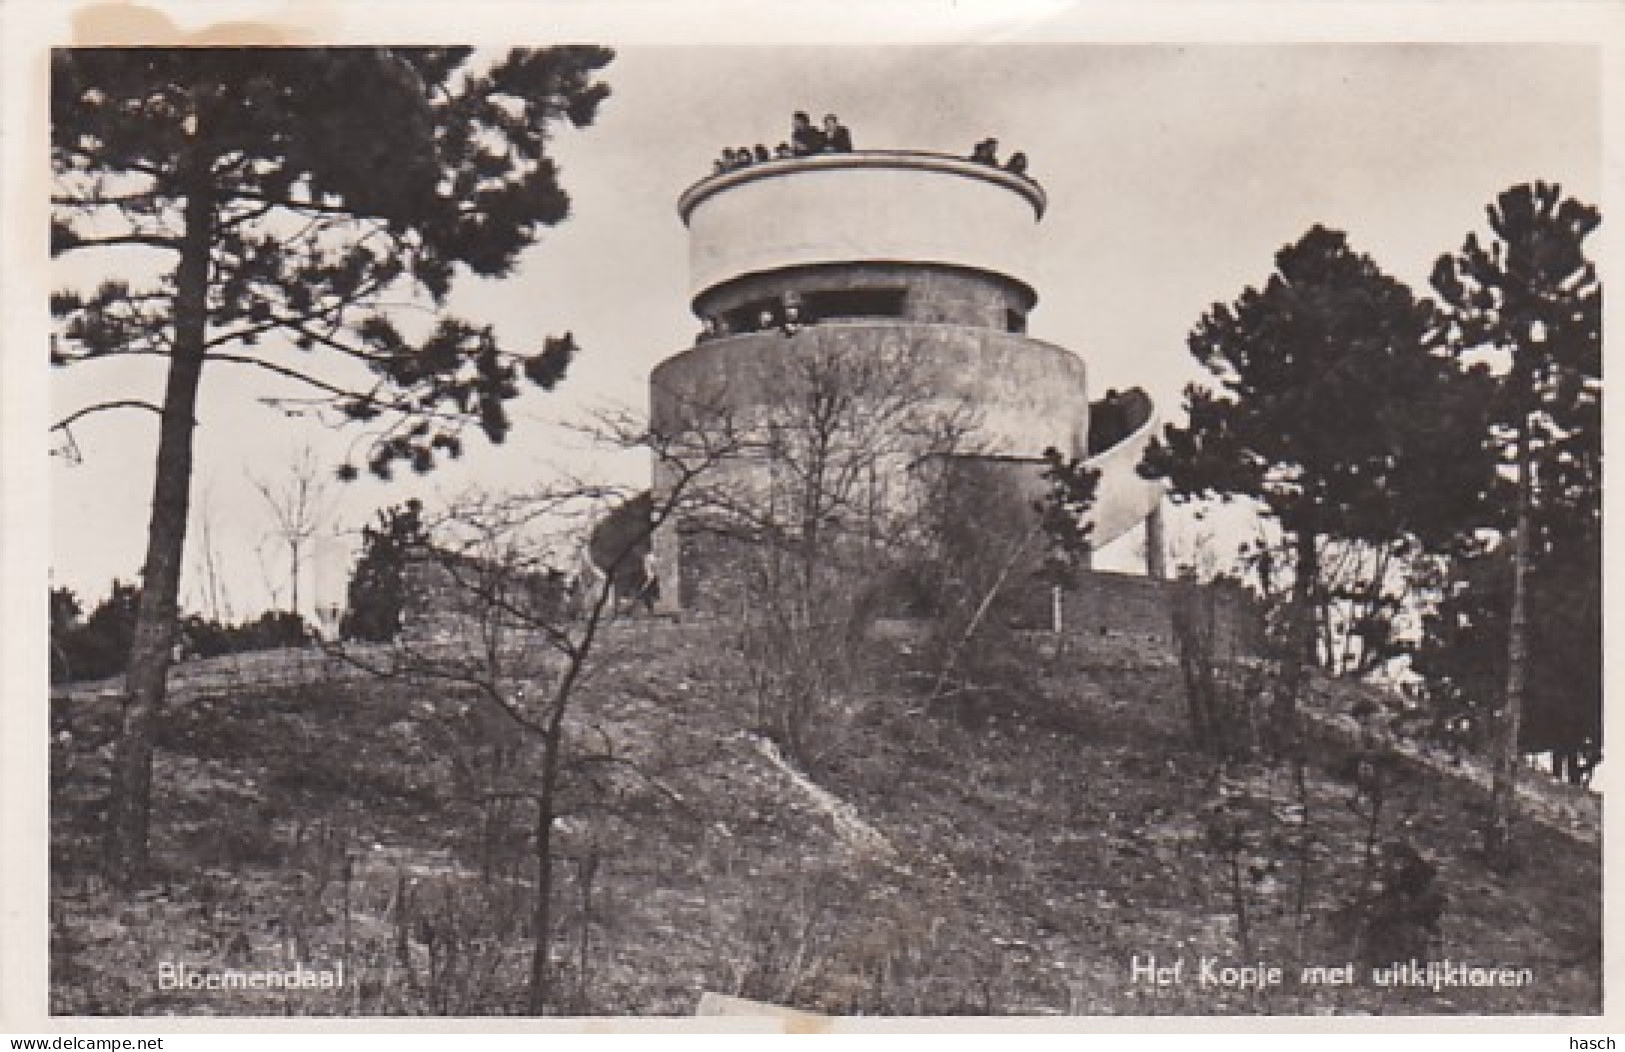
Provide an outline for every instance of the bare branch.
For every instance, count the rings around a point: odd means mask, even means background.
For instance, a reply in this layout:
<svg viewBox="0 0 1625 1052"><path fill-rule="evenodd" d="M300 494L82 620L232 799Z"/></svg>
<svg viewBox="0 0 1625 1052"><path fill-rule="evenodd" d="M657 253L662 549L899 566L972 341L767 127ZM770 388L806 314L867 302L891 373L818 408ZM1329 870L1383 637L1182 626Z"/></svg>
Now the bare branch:
<svg viewBox="0 0 1625 1052"><path fill-rule="evenodd" d="M54 254L61 255L73 251L127 245L135 245L158 248L177 252L181 251L181 239L177 237L169 237L153 234L126 234L97 238L87 238L76 235L71 242L52 246Z"/></svg>
<svg viewBox="0 0 1625 1052"><path fill-rule="evenodd" d="M146 401L130 399L119 399L100 403L80 409L52 425L51 430L67 430L70 425L84 417L99 412L118 409L133 408L145 409L162 417L163 409Z"/></svg>
<svg viewBox="0 0 1625 1052"><path fill-rule="evenodd" d="M368 393L357 392L319 379L302 371L250 356L212 352L208 360L256 367L301 382L335 397L353 399L382 410L408 416L463 423L466 417L457 413L423 407L397 399L381 398L377 396L378 386ZM264 402L277 402L275 398L264 398Z"/></svg>
<svg viewBox="0 0 1625 1052"><path fill-rule="evenodd" d="M143 191L135 193L120 195L104 195L97 193L79 196L69 195L52 195L51 202L55 206L86 210L104 207L121 207L140 202L149 202L163 199L161 195L154 191Z"/></svg>
<svg viewBox="0 0 1625 1052"><path fill-rule="evenodd" d="M262 191L254 191L239 189L232 194L234 198L259 202L269 207L281 207L292 211L337 217L341 219L359 223L366 221L381 223L382 218L362 215L356 212L353 207L324 205L314 201L305 201L268 194Z"/></svg>
<svg viewBox="0 0 1625 1052"><path fill-rule="evenodd" d="M232 229L261 218L274 210L275 204L265 204L247 210L239 215L221 218L217 224L220 229Z"/></svg>

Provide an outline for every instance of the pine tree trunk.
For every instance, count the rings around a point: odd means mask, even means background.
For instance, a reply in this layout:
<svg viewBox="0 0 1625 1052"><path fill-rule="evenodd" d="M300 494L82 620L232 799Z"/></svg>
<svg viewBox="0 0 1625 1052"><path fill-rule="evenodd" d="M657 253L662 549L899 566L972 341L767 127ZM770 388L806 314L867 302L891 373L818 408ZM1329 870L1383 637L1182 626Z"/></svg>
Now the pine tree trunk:
<svg viewBox="0 0 1625 1052"><path fill-rule="evenodd" d="M1512 861L1513 829L1516 807L1515 793L1520 759L1519 739L1528 665L1527 574L1531 551L1530 539L1533 478L1530 449L1528 413L1522 413L1519 426L1517 476L1517 509L1512 574L1512 603L1509 617L1507 674L1505 696L1499 718L1491 795L1491 815L1485 834L1485 854L1492 864L1503 867Z"/></svg>
<svg viewBox="0 0 1625 1052"><path fill-rule="evenodd" d="M141 880L147 868L153 750L165 699L166 682L178 612L178 591L189 508L196 399L206 352L207 298L214 204L210 194L195 190L187 199L181 255L176 273L175 332L162 412L147 552L142 573L142 591L126 677L126 703L112 767L103 844L107 876L119 887L130 887Z"/></svg>
<svg viewBox="0 0 1625 1052"><path fill-rule="evenodd" d="M1305 670L1318 666L1317 644L1318 620L1316 607L1319 570L1318 551L1314 534L1304 530L1297 536L1297 575L1295 580L1293 636L1295 656Z"/></svg>
<svg viewBox="0 0 1625 1052"><path fill-rule="evenodd" d="M1318 577L1318 557L1314 535L1301 527L1296 536L1296 563L1292 597L1289 604L1287 634L1280 678L1274 704L1275 733L1281 746L1294 746L1298 702L1308 670L1314 666L1316 645L1314 603L1315 583Z"/></svg>

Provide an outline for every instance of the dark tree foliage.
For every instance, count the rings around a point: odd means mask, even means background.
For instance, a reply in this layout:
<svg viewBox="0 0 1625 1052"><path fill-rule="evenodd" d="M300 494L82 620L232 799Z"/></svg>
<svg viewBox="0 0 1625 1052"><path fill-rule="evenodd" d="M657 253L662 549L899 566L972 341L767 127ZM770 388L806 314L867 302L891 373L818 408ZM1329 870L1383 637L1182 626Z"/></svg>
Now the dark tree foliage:
<svg viewBox="0 0 1625 1052"><path fill-rule="evenodd" d="M367 467L382 476L399 462L427 471L439 455L459 456L468 424L500 442L510 428L503 403L517 395L522 377L549 388L559 380L575 348L567 334L526 355L500 345L490 328L446 315L444 305L459 270L487 278L507 275L544 229L566 218L569 203L545 147L556 123L589 124L608 90L592 78L612 54L594 46L512 51L485 69L473 64L470 48L95 48L58 50L52 63L53 254L98 253L109 281L52 295L58 329L51 360L60 365L108 356L148 355L168 361L162 404L122 396L77 410L57 427L107 408L142 407L159 414L159 447L140 616L132 647L125 718L115 760L106 841L108 871L123 883L138 880L146 861L152 744L163 701L188 511L197 392L205 364L255 368L306 390L308 398L280 398L370 426ZM427 305L432 320L419 332L400 329L381 304L412 299ZM157 277L139 286L124 275L148 272Z"/></svg>
<svg viewBox="0 0 1625 1052"><path fill-rule="evenodd" d="M52 683L102 679L125 672L141 595L139 586L115 580L108 597L98 604L83 621L79 621L80 603L69 589L52 589L51 596Z"/></svg>
<svg viewBox="0 0 1625 1052"><path fill-rule="evenodd" d="M71 638L78 625L83 609L78 597L71 589L52 587L49 596L50 682L54 684L68 681L73 678L74 672L70 658Z"/></svg>
<svg viewBox="0 0 1625 1052"><path fill-rule="evenodd" d="M82 626L80 619L84 609L76 593L70 589L51 587L49 594L49 640L50 652L49 681L53 685L70 681L77 675L73 659L77 633Z"/></svg>
<svg viewBox="0 0 1625 1052"><path fill-rule="evenodd" d="M1052 584L1069 589L1076 586L1079 572L1088 565L1092 527L1086 516L1094 501L1100 476L1099 471L1088 467L1083 459L1066 457L1054 448L1046 448L1043 453L1044 469L1040 476L1049 488L1034 507L1049 547L1040 574Z"/></svg>
<svg viewBox="0 0 1625 1052"><path fill-rule="evenodd" d="M1559 187L1540 183L1510 188L1487 210L1495 239L1487 248L1471 233L1459 254L1439 258L1432 279L1443 306L1450 342L1458 354L1499 353L1505 358L1494 369L1490 410L1494 444L1502 464L1516 469L1519 427L1527 427L1528 462L1534 466L1531 538L1534 552L1546 550L1566 537L1600 529L1602 402L1601 286L1584 242L1602 221L1598 210L1562 195ZM1490 524L1512 526L1512 489L1508 487L1495 507L1501 517Z"/></svg>
<svg viewBox="0 0 1625 1052"><path fill-rule="evenodd" d="M501 347L490 329L442 314L425 334L404 334L379 303L382 296L422 296L439 312L459 269L484 277L507 275L544 228L564 220L570 204L545 148L554 123L589 124L608 88L591 77L611 56L605 49L581 47L513 52L486 72L472 67L468 48L83 49L58 51L53 68L53 152L58 188L51 226L55 254L136 244L168 254L177 263L149 290L118 281L53 295L52 309L62 322L52 361L63 364L106 355L200 355L208 361L255 367L308 386L311 400L375 427L366 466L383 476L399 461L426 471L439 455L460 456L466 423L500 442L510 426L502 403L516 395L522 375L548 388L561 378L574 349L568 334L527 355ZM364 382L341 382L314 370L318 351L348 357L367 370ZM187 287L179 261L208 262L201 289ZM201 347L183 348L186 327L202 329ZM203 302L184 304L183 293L199 293Z"/></svg>
<svg viewBox="0 0 1625 1052"><path fill-rule="evenodd" d="M1378 967L1408 959L1427 960L1441 935L1441 920L1449 900L1438 881L1439 869L1406 841L1393 841L1384 845L1381 852L1376 885L1360 912L1359 956L1366 967Z"/></svg>
<svg viewBox="0 0 1625 1052"><path fill-rule="evenodd" d="M304 646L315 638L315 634L300 615L287 611L266 611L257 618L237 625L231 625L194 615L183 619L181 630L183 652L190 657L207 658L233 654Z"/></svg>
<svg viewBox="0 0 1625 1052"><path fill-rule="evenodd" d="M1215 386L1186 388L1187 424L1169 425L1148 450L1141 472L1170 480L1175 500L1209 496L1253 498L1261 503L1292 541L1294 568L1291 627L1292 664L1315 662L1321 542L1330 539L1431 547L1454 543L1460 507L1482 503L1491 476L1478 435L1482 401L1472 395L1475 381L1450 357L1434 350L1436 324L1432 306L1350 247L1344 234L1318 226L1277 254L1275 270L1262 289L1246 288L1234 304L1216 304L1191 333L1189 351L1214 376ZM1280 694L1283 711L1295 705L1295 679Z"/></svg>
<svg viewBox="0 0 1625 1052"><path fill-rule="evenodd" d="M1602 750L1602 615L1600 535L1589 544L1555 550L1531 566L1529 585L1529 673L1519 731L1520 753L1551 752L1556 774L1573 783L1585 783ZM1441 599L1424 620L1423 637L1412 657L1411 668L1425 680L1426 714L1432 735L1480 750L1494 747L1487 735L1505 698L1513 561L1505 548L1451 561L1440 585Z"/></svg>
<svg viewBox="0 0 1625 1052"><path fill-rule="evenodd" d="M49 607L50 625L53 632L66 629L74 625L83 611L82 605L76 594L70 588L51 588L49 598Z"/></svg>
<svg viewBox="0 0 1625 1052"><path fill-rule="evenodd" d="M648 583L644 559L651 548L651 518L654 512L653 494L645 490L616 505L592 530L588 544L589 553L595 565L610 576L618 595L638 596Z"/></svg>
<svg viewBox="0 0 1625 1052"><path fill-rule="evenodd" d="M84 620L80 620L81 605L70 589L59 588L51 590L52 683L102 679L126 672L140 601L140 588L115 580L110 594ZM301 646L315 635L297 614L268 610L255 620L232 626L194 614L181 619L179 649L185 656L205 658L243 652Z"/></svg>
<svg viewBox="0 0 1625 1052"><path fill-rule="evenodd" d="M377 526L364 527L362 552L348 586L346 611L341 620L340 636L348 640L379 642L393 640L400 631L405 600L405 569L411 553L425 550L430 538L422 520L422 505L415 499L379 513Z"/></svg>
<svg viewBox="0 0 1625 1052"><path fill-rule="evenodd" d="M1598 210L1563 195L1556 185L1537 183L1509 188L1487 211L1494 238L1486 247L1471 233L1458 253L1440 258L1431 279L1444 305L1450 342L1458 354L1486 357L1496 368L1489 444L1513 482L1489 521L1476 524L1500 528L1499 558L1507 565L1504 581L1493 572L1463 572L1466 594L1454 597L1458 612L1474 609L1505 651L1502 688L1446 680L1498 711L1494 748L1495 776L1485 846L1491 860L1510 863L1514 793L1520 751L1530 742L1563 739L1566 748L1574 748L1573 736L1589 734L1591 695L1600 657L1600 578L1602 417L1601 285L1584 243L1601 222ZM1480 645L1452 636L1441 621L1430 639L1434 669L1462 664L1451 652ZM1566 675L1547 668L1544 646L1558 646L1577 663ZM1561 703L1535 701L1538 695L1560 696L1572 690L1575 696ZM1500 628L1489 609L1498 602L1507 612ZM1549 670L1562 677L1550 684L1543 679ZM1537 726L1524 730L1526 712Z"/></svg>

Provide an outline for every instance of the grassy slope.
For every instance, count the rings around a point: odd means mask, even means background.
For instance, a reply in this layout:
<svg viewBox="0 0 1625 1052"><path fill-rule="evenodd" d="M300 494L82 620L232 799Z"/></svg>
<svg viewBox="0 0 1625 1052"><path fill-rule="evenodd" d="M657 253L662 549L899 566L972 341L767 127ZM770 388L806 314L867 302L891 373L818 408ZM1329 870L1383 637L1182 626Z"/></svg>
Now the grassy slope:
<svg viewBox="0 0 1625 1052"><path fill-rule="evenodd" d="M875 854L839 835L827 812L738 732L750 721L744 693L721 673L717 625L619 625L584 699L595 731L654 780L617 763L579 785L560 835L560 989L564 1012L687 1015L707 988L837 1013L1595 1013L1601 1001L1600 852L1550 830L1529 826L1533 865L1511 878L1488 874L1473 855L1479 792L1411 770L1390 791L1381 831L1406 834L1438 867L1448 899L1440 958L1531 967L1535 983L1521 990L1401 991L1288 985L1264 994L1131 983L1130 957L1242 959L1230 871L1203 839L1202 812L1222 791L1278 814L1296 795L1283 771L1233 770L1221 784L1183 741L1177 676L1164 655L1114 639L1052 659L1027 701L995 713L925 712L901 689L863 699L836 723L840 740L811 775L890 842L896 854ZM482 1013L520 1010L527 953L522 857L499 858L490 884L478 880L479 814L453 790L453 755L484 761L466 721L426 718L425 700L445 711L447 700L421 688L362 683L183 700L159 754L155 849L168 879L126 901L91 875L96 795L103 784L111 713L83 704L72 715L75 744L56 757L53 826L52 1010L61 1013ZM1242 883L1252 957L1287 966L1347 960L1331 916L1353 893L1367 832L1336 754L1308 773L1308 824L1318 845L1306 857L1278 850ZM348 982L343 992L211 993L156 990L157 961L270 968L344 957ZM1294 924L1301 887L1310 923Z"/></svg>

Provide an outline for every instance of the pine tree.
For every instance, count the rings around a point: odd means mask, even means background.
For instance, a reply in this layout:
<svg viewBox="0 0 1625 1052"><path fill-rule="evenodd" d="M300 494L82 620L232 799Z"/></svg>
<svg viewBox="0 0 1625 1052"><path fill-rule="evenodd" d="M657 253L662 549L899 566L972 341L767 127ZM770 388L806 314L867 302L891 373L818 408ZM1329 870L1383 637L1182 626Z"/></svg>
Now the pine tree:
<svg viewBox="0 0 1625 1052"><path fill-rule="evenodd" d="M399 507L387 509L379 513L377 526L364 527L362 551L348 586L346 611L341 621L341 638L362 641L383 642L395 639L401 628L406 599L405 588L406 567L413 552L424 550L431 540L422 522L420 502L414 499Z"/></svg>
<svg viewBox="0 0 1625 1052"><path fill-rule="evenodd" d="M1530 570L1526 598L1529 666L1519 727L1519 753L1551 752L1555 774L1573 783L1584 783L1603 745L1601 543L1600 533L1558 544L1537 558ZM1456 557L1448 563L1437 586L1438 600L1423 620L1423 634L1411 658L1410 669L1423 678L1427 717L1433 735L1490 755L1498 743L1485 732L1494 731L1507 686L1509 613L1511 608L1512 557L1504 542L1491 550Z"/></svg>
<svg viewBox="0 0 1625 1052"><path fill-rule="evenodd" d="M1462 394L1459 365L1433 348L1433 308L1348 245L1345 234L1318 226L1277 254L1275 271L1261 290L1248 287L1233 304L1216 304L1190 334L1189 351L1216 379L1215 389L1192 384L1186 391L1187 424L1169 426L1148 451L1142 473L1170 479L1175 500L1204 496L1256 499L1291 539L1295 559L1286 673L1277 696L1279 726L1288 727L1303 666L1315 664L1320 545L1326 539L1441 545L1454 535L1453 508L1476 501L1487 474L1471 420L1477 401Z"/></svg>
<svg viewBox="0 0 1625 1052"><path fill-rule="evenodd" d="M1505 190L1487 212L1495 239L1486 247L1471 233L1460 252L1439 259L1432 280L1445 306L1451 342L1460 355L1482 353L1499 358L1503 367L1493 408L1493 443L1513 477L1510 603L1506 626L1506 675L1497 722L1491 816L1485 830L1486 855L1500 865L1512 861L1515 786L1530 665L1531 568L1557 547L1581 550L1601 542L1601 289L1594 266L1586 257L1584 241L1600 222L1598 210L1563 196L1559 186L1536 182Z"/></svg>
<svg viewBox="0 0 1625 1052"><path fill-rule="evenodd" d="M144 355L166 359L167 381L161 404L123 396L77 410L57 427L104 409L140 407L159 415L159 443L140 612L130 656L125 717L114 763L106 841L107 871L123 883L139 879L146 860L153 739L161 717L189 505L196 399L205 365L255 368L307 388L311 401L373 428L366 466L381 476L403 461L419 472L460 451L469 424L499 443L510 428L503 403L518 394L521 375L547 388L559 380L575 348L567 336L526 355L501 346L491 330L445 314L444 304L458 270L489 278L512 273L524 249L569 212L547 145L554 124L588 125L609 89L592 78L612 53L592 46L515 51L480 69L468 48L106 48L58 50L52 65L53 254L100 253L111 273L140 273L147 263L157 279L141 288L124 277L52 295L59 326L51 357L57 365L109 356ZM422 333L403 332L381 308L382 299L423 301L437 320Z"/></svg>

